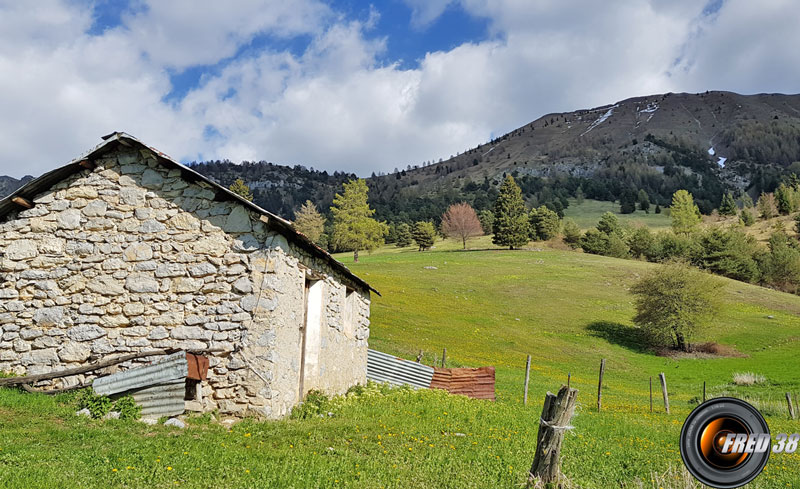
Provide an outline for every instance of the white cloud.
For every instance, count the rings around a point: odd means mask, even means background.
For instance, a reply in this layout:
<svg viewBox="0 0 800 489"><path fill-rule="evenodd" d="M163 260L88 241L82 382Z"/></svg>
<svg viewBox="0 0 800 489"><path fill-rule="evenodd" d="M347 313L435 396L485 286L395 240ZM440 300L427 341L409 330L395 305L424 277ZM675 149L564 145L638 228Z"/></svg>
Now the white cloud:
<svg viewBox="0 0 800 489"><path fill-rule="evenodd" d="M600 105L633 96L668 91L738 90L743 91L797 91L793 82L800 77L800 32L794 25L790 0L763 1L727 0L716 14L702 15L703 6L692 0L663 0L616 2L537 0L473 0L426 2L409 0L416 29L431 28L446 8L462 8L489 21L490 39L427 54L413 70L380 61L391 51L393 40L374 30L379 13L371 8L368 20L355 21L314 0L288 2L241 0L234 9L227 3L168 2L136 3L132 11L122 16L122 25L91 36L92 7L69 0L46 0L31 7L0 0L0 172L17 176L40 173L72 158L97 142L100 134L123 129L179 159L219 158L260 159L363 174L451 155L548 113ZM218 70L208 74L180 100L163 101L173 91L168 73L191 66L220 64ZM302 54L272 49L235 56L257 36L290 40L299 35L311 42Z"/></svg>

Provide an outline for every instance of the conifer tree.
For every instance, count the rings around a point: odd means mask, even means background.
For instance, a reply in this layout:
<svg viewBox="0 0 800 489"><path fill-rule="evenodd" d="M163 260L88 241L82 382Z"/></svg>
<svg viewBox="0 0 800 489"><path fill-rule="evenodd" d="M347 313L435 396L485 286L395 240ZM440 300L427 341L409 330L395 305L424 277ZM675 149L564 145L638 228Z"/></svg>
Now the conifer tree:
<svg viewBox="0 0 800 489"><path fill-rule="evenodd" d="M418 221L414 226L411 232L412 237L419 247L419 251L423 251L429 248L434 244L436 236L436 230L432 222L428 221Z"/></svg>
<svg viewBox="0 0 800 489"><path fill-rule="evenodd" d="M518 248L527 244L529 237L529 225L528 216L520 189L511 175L507 175L499 190L499 195L494 205L493 213L495 218L493 225L493 243L500 246L507 246L511 249Z"/></svg>
<svg viewBox="0 0 800 489"><path fill-rule="evenodd" d="M397 225L396 234L396 246L401 248L409 246L413 240L411 232L411 227L406 223L401 223Z"/></svg>
<svg viewBox="0 0 800 489"><path fill-rule="evenodd" d="M249 187L241 178L237 178L229 187L229 190L237 194L245 199L249 201L253 200L254 196Z"/></svg>
<svg viewBox="0 0 800 489"><path fill-rule="evenodd" d="M732 216L737 214L738 209L735 201L732 194L729 192L723 196L719 209L719 214L725 216Z"/></svg>
<svg viewBox="0 0 800 489"><path fill-rule="evenodd" d="M332 244L339 249L350 250L354 251L354 261L358 262L358 254L360 250L373 250L384 243L384 237L388 232L388 225L383 222L379 222L371 217L376 211L369 207L367 199L369 189L364 179L357 179L343 184L344 193L335 195L331 209L333 217L333 225Z"/></svg>
<svg viewBox="0 0 800 489"><path fill-rule="evenodd" d="M309 200L307 200L295 214L295 220L293 224L296 229L307 237L313 242L319 244L322 235L324 231L325 219L317 210L316 206Z"/></svg>
<svg viewBox="0 0 800 489"><path fill-rule="evenodd" d="M685 190L678 190L673 195L672 204L670 208L670 213L673 231L677 234L684 234L688 235L697 229L701 220L701 215L699 209L695 203L691 194Z"/></svg>
<svg viewBox="0 0 800 489"><path fill-rule="evenodd" d="M642 210L649 214L649 210L651 205L649 197L647 193L644 189L640 189L637 198L640 210Z"/></svg>

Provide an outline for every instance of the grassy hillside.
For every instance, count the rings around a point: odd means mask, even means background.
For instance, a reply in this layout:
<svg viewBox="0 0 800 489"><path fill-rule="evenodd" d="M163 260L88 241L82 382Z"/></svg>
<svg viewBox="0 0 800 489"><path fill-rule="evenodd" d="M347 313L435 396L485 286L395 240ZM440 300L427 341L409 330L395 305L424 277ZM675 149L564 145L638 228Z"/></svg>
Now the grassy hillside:
<svg viewBox="0 0 800 489"><path fill-rule="evenodd" d="M614 202L592 200L587 198L581 204L577 204L576 199L570 199L570 204L568 208L564 210L565 218L570 218L574 220L580 228L585 230L596 226L601 216L606 212L611 212L615 214L622 223L627 223L635 226L644 225L655 231L670 228L671 222L667 211L658 214L654 213L655 205L651 207L650 213L646 213L641 210L637 210L633 213L629 214L621 214L619 204Z"/></svg>
<svg viewBox="0 0 800 489"><path fill-rule="evenodd" d="M115 487L318 487L513 488L522 485L533 455L541 402L547 390L556 390L571 372L573 386L580 390L578 411L563 449L563 470L579 487L611 489L641 478L645 487L684 487L671 475L659 479L658 474L681 467L677 444L681 426L707 381L708 395L733 394L751 399L766 411L772 432L800 432L800 423L787 420L781 399L785 392L800 392L795 360L800 332L800 298L724 279L727 308L699 340L712 340L733 347L746 357L665 359L649 352L639 341L630 321L634 310L627 289L638 276L657 265L544 248L515 251L489 249L488 237L470 243L474 251L458 251L456 242L440 242L434 252L389 249L363 255L356 265L349 254L339 258L384 294L373 299L370 346L411 359L422 349L429 364L446 346L449 366L497 366L497 403L478 401L429 391L363 395L359 400L339 401L323 408L335 415L303 420L240 423L231 430L199 420L185 432L121 421L93 421L75 417L68 397L50 398L0 389L0 487L110 486ZM800 455L773 455L766 471L751 487L764 488L800 485ZM672 414L666 415L657 394L654 414L649 412L648 380L665 371L671 396ZM764 374L766 383L752 387L734 387L731 376L737 371ZM597 371L601 357L607 359L602 413L596 411ZM522 405L523 370L527 353L533 357L529 406Z"/></svg>

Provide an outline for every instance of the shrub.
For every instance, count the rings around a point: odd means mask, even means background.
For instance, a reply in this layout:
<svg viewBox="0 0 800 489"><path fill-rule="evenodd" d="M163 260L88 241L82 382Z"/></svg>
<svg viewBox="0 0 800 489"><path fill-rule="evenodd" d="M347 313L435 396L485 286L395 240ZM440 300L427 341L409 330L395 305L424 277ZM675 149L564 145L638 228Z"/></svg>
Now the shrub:
<svg viewBox="0 0 800 489"><path fill-rule="evenodd" d="M662 262L672 260L680 260L692 263L697 263L703 252L702 248L694 237L686 235L680 235L665 231L660 233L656 237L656 243L651 250L651 256L648 257L649 260Z"/></svg>
<svg viewBox="0 0 800 489"><path fill-rule="evenodd" d="M314 417L318 417L325 416L328 411L328 407L330 403L330 399L323 392L316 390L310 390L306 396L303 402L296 406L292 411L290 417L292 419L308 419Z"/></svg>
<svg viewBox="0 0 800 489"><path fill-rule="evenodd" d="M690 340L697 330L715 315L720 306L720 290L722 286L718 279L682 263L672 262L651 271L632 286L631 291L635 297L636 314L633 320L649 337L655 345L666 345L670 343L676 348L683 351L689 351Z"/></svg>
<svg viewBox="0 0 800 489"><path fill-rule="evenodd" d="M129 420L135 420L139 419L141 415L142 407L135 402L132 396L128 395L116 399L113 410L120 412L120 419Z"/></svg>
<svg viewBox="0 0 800 489"><path fill-rule="evenodd" d="M647 227L638 227L628 238L627 243L631 254L634 258L638 258L642 256L648 257L653 253L653 249L656 243L655 237L653 235Z"/></svg>
<svg viewBox="0 0 800 489"><path fill-rule="evenodd" d="M78 398L80 409L88 409L92 417L96 419L101 418L111 411L114 403L108 396L100 395L96 395L91 388L81 390L81 393Z"/></svg>

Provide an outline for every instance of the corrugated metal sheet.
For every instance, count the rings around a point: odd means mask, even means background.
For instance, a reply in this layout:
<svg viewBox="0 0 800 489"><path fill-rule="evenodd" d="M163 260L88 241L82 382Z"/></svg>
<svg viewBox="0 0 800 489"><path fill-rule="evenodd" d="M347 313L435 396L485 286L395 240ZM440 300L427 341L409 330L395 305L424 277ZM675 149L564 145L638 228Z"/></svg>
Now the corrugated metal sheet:
<svg viewBox="0 0 800 489"><path fill-rule="evenodd" d="M367 379L377 382L386 382L396 385L409 385L419 388L429 388L434 372L433 367L428 366L400 358L384 353L375 350L369 349L367 357Z"/></svg>
<svg viewBox="0 0 800 489"><path fill-rule="evenodd" d="M124 394L130 394L133 398L142 408L141 417L152 418L156 418L166 416L175 416L183 413L185 409L185 379L180 379L166 383L125 392Z"/></svg>
<svg viewBox="0 0 800 489"><path fill-rule="evenodd" d="M95 392L100 395L110 395L151 386L163 384L180 379L184 382L188 372L188 366L185 352L177 352L149 365L130 369L94 380L92 386Z"/></svg>
<svg viewBox="0 0 800 489"><path fill-rule="evenodd" d="M481 367L479 368L434 368L434 372L432 380L430 384L430 388L444 389L453 394L459 394L478 399L484 399L495 400L495 367Z"/></svg>

